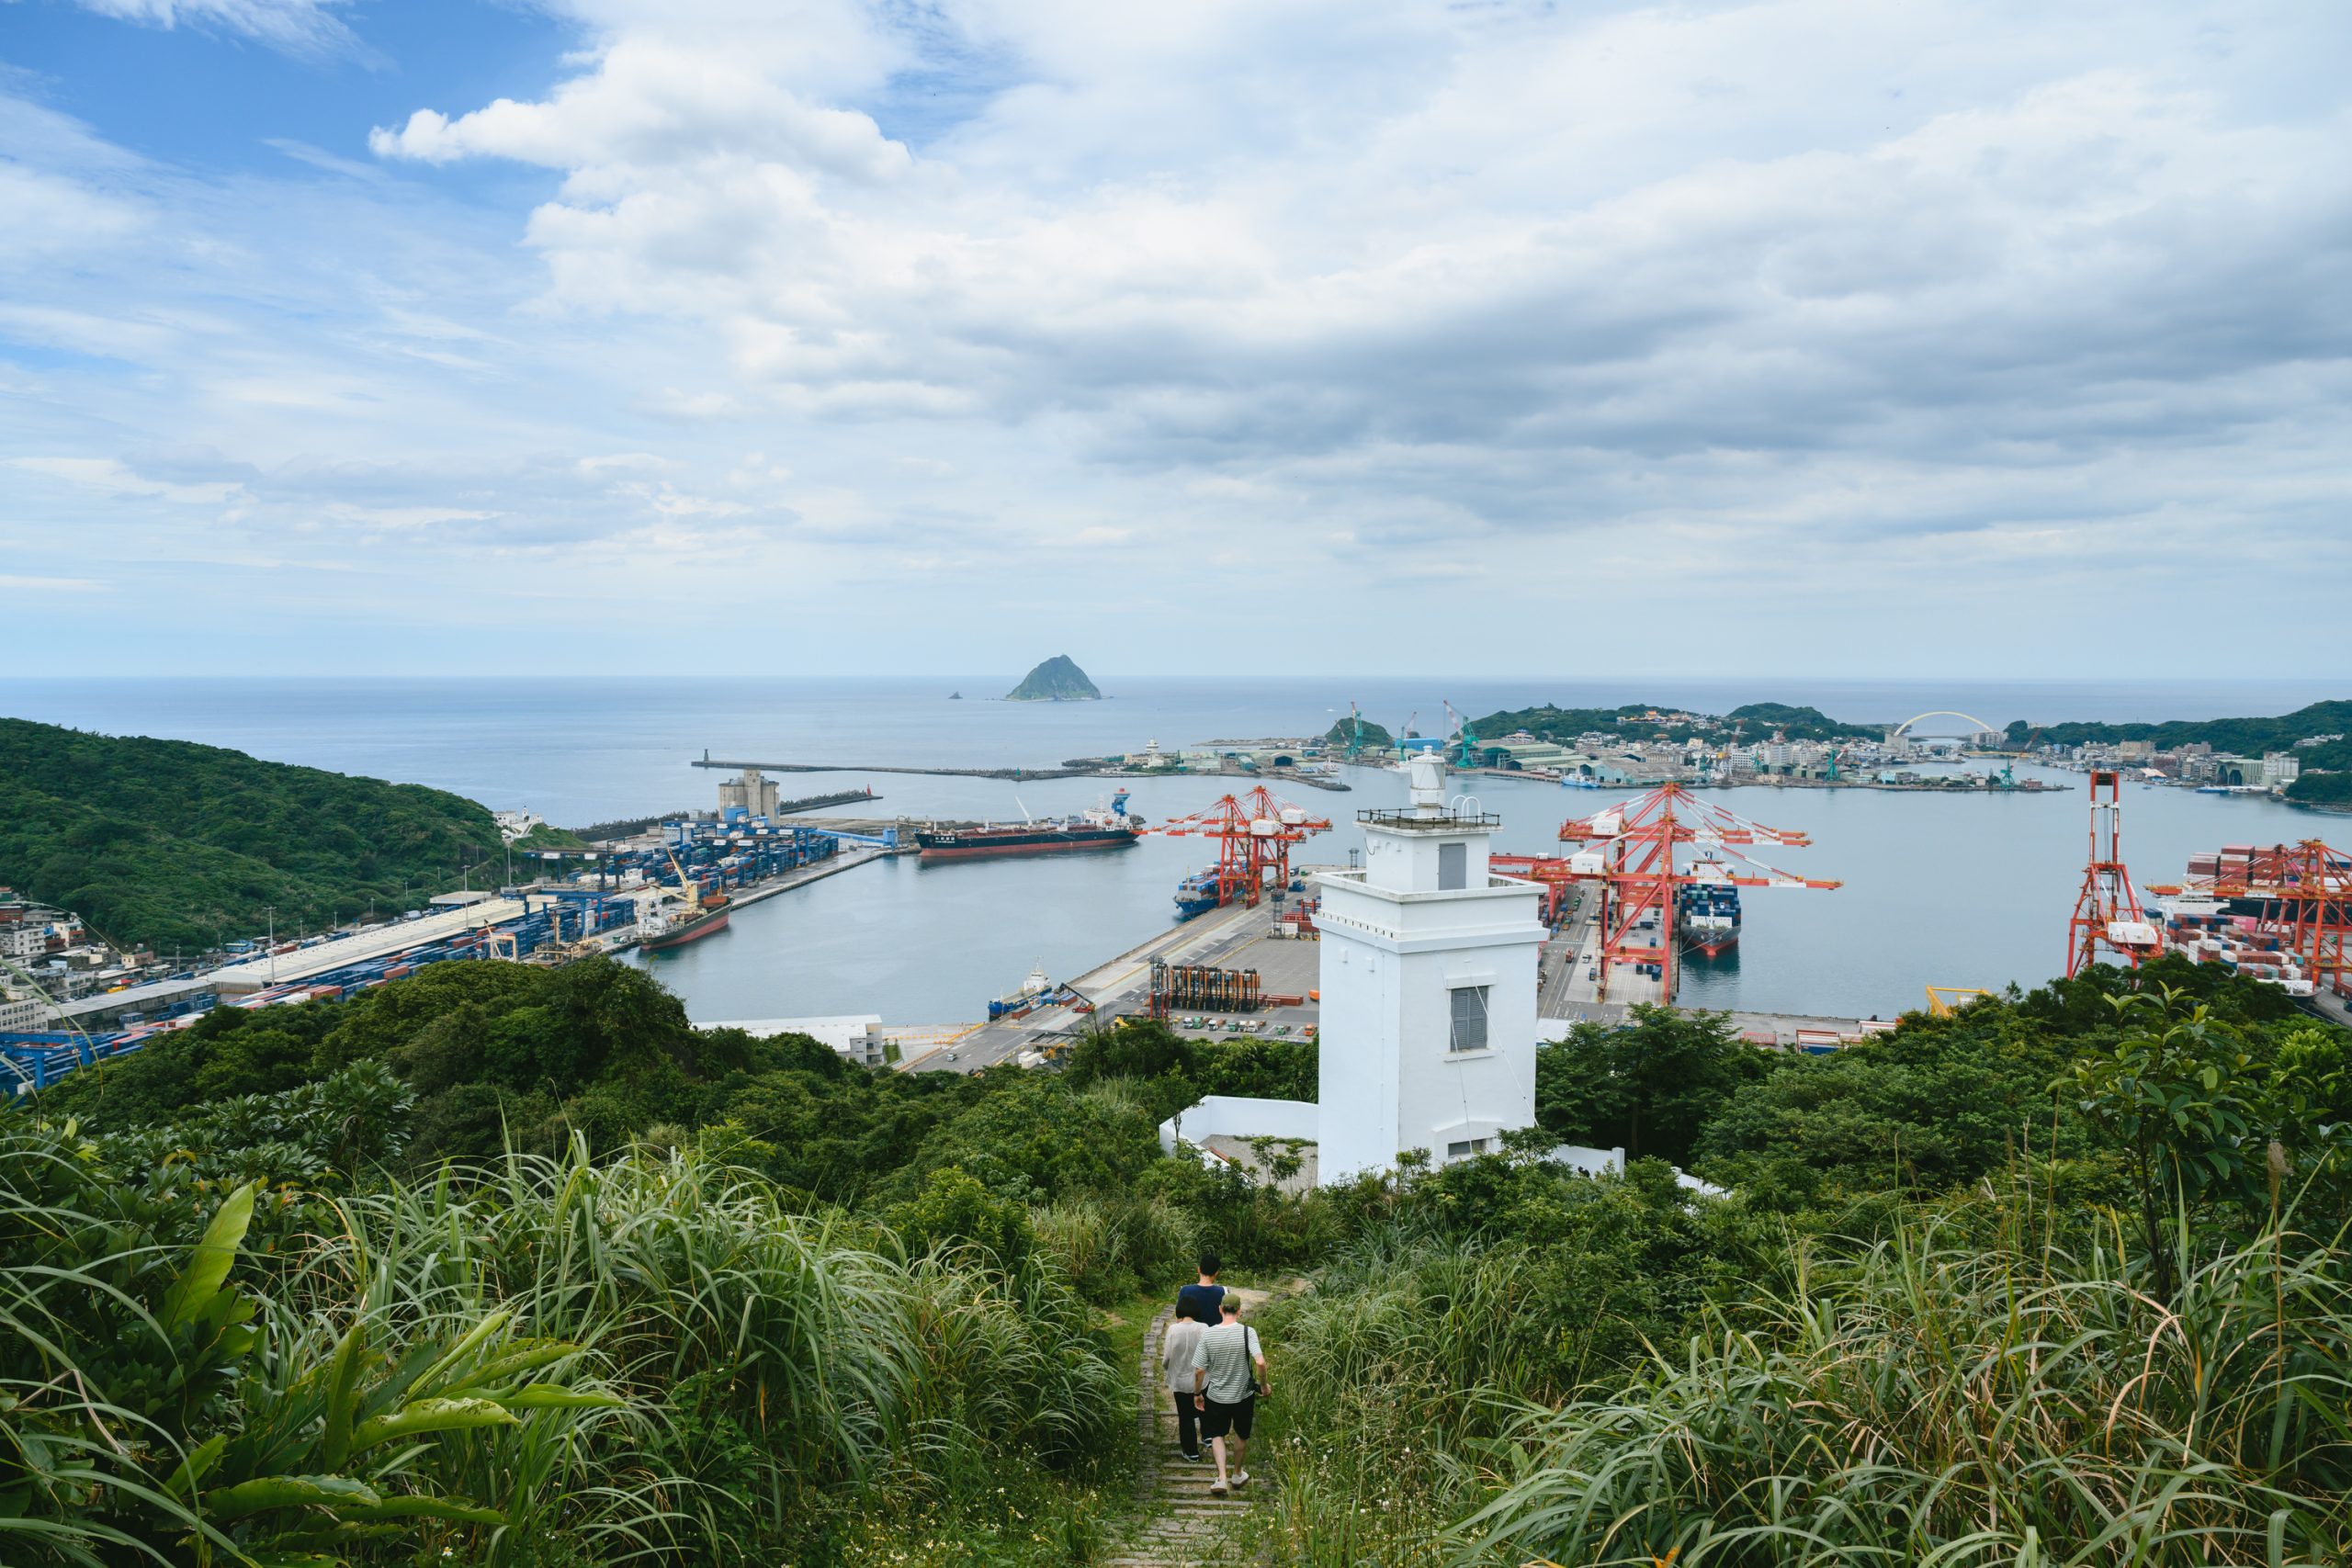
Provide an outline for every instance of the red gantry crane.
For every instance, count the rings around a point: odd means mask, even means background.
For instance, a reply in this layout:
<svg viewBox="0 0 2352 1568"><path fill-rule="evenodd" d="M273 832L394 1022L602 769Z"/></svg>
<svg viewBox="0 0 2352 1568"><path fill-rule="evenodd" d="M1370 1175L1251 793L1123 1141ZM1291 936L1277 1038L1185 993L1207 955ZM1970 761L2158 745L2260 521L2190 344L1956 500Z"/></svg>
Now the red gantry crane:
<svg viewBox="0 0 2352 1568"><path fill-rule="evenodd" d="M2230 846L2216 857L2217 872L2211 879L2191 877L2190 887L2238 905L2254 904L2257 932L2278 939L2281 951L2292 956L2307 980L2345 997L2352 978L2352 858L2315 839L2268 847Z"/></svg>
<svg viewBox="0 0 2352 1568"><path fill-rule="evenodd" d="M1287 887L1291 875L1291 847L1332 826L1330 822L1274 795L1261 784L1240 797L1228 795L1204 810L1144 831L1173 837L1204 837L1217 840L1219 847L1216 872L1218 907L1226 907L1239 899L1255 908L1266 886Z"/></svg>
<svg viewBox="0 0 2352 1568"><path fill-rule="evenodd" d="M1587 847L1566 857L1493 856L1490 864L1499 874L1544 883L1552 889L1546 903L1555 910L1559 892L1567 883L1590 882L1601 888L1599 993L1604 998L1614 964L1654 965L1664 999L1672 1000L1679 980L1679 887L1702 882L1744 887L1838 888L1840 881L1800 876L1758 862L1743 851L1758 846L1807 847L1812 840L1803 832L1768 828L1701 798L1679 783L1668 783L1629 801L1561 826L1560 839ZM1687 867L1677 857L1680 845L1701 852Z"/></svg>
<svg viewBox="0 0 2352 1568"><path fill-rule="evenodd" d="M2102 946L2133 968L2156 951L2159 934L2143 911L2120 852L2120 774L2099 769L2089 773L2089 856L2083 883L2069 926L2067 976L2075 977L2097 962Z"/></svg>

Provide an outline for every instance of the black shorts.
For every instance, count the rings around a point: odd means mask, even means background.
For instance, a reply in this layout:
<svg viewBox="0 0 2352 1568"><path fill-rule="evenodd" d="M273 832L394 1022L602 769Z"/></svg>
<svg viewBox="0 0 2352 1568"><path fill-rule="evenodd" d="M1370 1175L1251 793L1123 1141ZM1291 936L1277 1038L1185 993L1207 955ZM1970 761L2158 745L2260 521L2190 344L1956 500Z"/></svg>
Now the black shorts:
<svg viewBox="0 0 2352 1568"><path fill-rule="evenodd" d="M1250 1437L1255 1400L1254 1394L1238 1403L1227 1404L1208 1400L1202 1416L1201 1433L1204 1438L1215 1439L1230 1434L1246 1440Z"/></svg>

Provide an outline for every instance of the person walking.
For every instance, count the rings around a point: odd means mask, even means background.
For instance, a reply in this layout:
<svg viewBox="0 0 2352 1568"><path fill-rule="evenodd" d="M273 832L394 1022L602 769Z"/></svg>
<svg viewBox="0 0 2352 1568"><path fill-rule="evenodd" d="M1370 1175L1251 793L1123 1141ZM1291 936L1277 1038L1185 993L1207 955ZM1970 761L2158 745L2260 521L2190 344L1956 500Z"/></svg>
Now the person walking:
<svg viewBox="0 0 2352 1568"><path fill-rule="evenodd" d="M1202 1414L1202 1433L1210 1439L1218 1474L1209 1490L1212 1496L1221 1496L1248 1484L1250 1478L1246 1467L1246 1452L1257 1398L1270 1393L1262 1348L1255 1330L1239 1322L1239 1300L1227 1292L1219 1303L1221 1324L1201 1335L1193 1355L1195 1405ZM1232 1472L1228 1481L1227 1434L1233 1442Z"/></svg>
<svg viewBox="0 0 2352 1568"><path fill-rule="evenodd" d="M1216 1326L1219 1321L1219 1304L1227 1292L1216 1280L1222 1264L1215 1252L1203 1252L1198 1260L1198 1282L1179 1289L1176 1310L1179 1316L1192 1318L1206 1328Z"/></svg>
<svg viewBox="0 0 2352 1568"><path fill-rule="evenodd" d="M1198 1463L1202 1459L1198 1410L1194 1401L1195 1382L1193 1363L1198 1342L1206 1330L1204 1325L1190 1316L1179 1315L1171 1319L1164 1330L1162 1352L1163 1373L1177 1413L1179 1450L1186 1461Z"/></svg>

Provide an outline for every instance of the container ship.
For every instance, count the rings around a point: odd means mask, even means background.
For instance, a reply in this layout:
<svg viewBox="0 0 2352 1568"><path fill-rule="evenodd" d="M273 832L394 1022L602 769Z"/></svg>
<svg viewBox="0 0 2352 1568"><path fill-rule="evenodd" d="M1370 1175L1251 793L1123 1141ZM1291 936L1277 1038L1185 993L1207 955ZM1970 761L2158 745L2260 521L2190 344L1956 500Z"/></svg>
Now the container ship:
<svg viewBox="0 0 2352 1568"><path fill-rule="evenodd" d="M1121 848L1132 845L1143 829L1144 822L1127 812L1128 795L1122 791L1105 807L1097 807L1075 817L1011 825L988 825L968 829L927 828L917 831L915 837L922 860L1033 854Z"/></svg>
<svg viewBox="0 0 2352 1568"><path fill-rule="evenodd" d="M1188 920L1220 907L1219 873L1212 869L1184 877L1179 884L1174 897L1178 921Z"/></svg>
<svg viewBox="0 0 2352 1568"><path fill-rule="evenodd" d="M1742 913L1739 889L1719 863L1702 861L1692 867L1693 881L1680 886L1677 891L1677 924L1682 944L1704 957L1718 957L1733 949L1738 943Z"/></svg>

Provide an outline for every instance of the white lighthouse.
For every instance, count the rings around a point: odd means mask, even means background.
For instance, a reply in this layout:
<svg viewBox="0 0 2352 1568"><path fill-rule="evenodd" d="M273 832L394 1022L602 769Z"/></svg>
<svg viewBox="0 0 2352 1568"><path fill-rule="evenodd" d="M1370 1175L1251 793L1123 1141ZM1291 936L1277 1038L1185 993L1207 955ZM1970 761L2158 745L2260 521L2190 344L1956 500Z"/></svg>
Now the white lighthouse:
<svg viewBox="0 0 2352 1568"><path fill-rule="evenodd" d="M1501 1134L1534 1122L1538 949L1544 937L1538 885L1489 873L1489 842L1499 818L1447 805L1439 760L1423 754L1409 763L1409 807L1359 814L1367 846L1363 868L1319 874L1321 935L1318 1102L1319 1179L1327 1184L1396 1167L1401 1153L1421 1149L1435 1166L1494 1148Z"/></svg>

